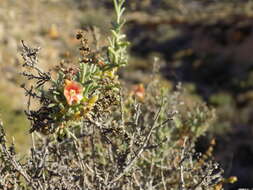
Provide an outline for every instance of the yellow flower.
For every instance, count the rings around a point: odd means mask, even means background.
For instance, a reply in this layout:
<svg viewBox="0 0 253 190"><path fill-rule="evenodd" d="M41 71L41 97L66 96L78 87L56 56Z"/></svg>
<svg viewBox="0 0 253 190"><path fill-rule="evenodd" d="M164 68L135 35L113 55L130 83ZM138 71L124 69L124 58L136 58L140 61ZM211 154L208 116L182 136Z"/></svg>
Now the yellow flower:
<svg viewBox="0 0 253 190"><path fill-rule="evenodd" d="M96 95L92 97L88 100L88 107L92 108L95 104L97 101L99 97L100 96Z"/></svg>
<svg viewBox="0 0 253 190"><path fill-rule="evenodd" d="M105 73L105 76L107 76L112 79L113 79L117 76L115 74L117 70L116 66L115 68L111 69L112 70L105 71L104 75Z"/></svg>

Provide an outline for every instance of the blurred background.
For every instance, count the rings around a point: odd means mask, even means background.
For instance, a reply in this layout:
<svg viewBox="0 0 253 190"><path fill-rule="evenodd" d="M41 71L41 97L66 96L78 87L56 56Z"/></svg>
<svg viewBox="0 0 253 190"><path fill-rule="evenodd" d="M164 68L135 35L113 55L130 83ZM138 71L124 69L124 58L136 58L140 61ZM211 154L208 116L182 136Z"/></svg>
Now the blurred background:
<svg viewBox="0 0 253 190"><path fill-rule="evenodd" d="M161 80L173 89L175 85L181 82L185 90L189 92L189 100L196 98L205 102L211 107L216 108L217 119L207 136L200 138L197 148L200 151L204 151L209 141L214 137L217 142L215 149L215 158L224 167L226 177L237 176L239 181L226 189L248 188L253 187L253 55L253 0L126 0L127 11L124 18L128 19L124 30L132 44L130 50L130 66L120 73L122 80L129 84L147 83L150 77L155 56L159 58ZM20 39L35 47L40 46L40 66L45 70L50 70L63 59L78 61L78 43L75 39L75 33L80 29L86 30L89 41L94 43L94 34L99 46L104 46L107 42L107 37L110 33L111 20L114 14L112 0L0 0L0 116L3 120L9 140L13 140L17 143L20 154L27 152L30 142L30 136L28 135L29 123L26 119L23 111L26 106L26 100L20 86L24 81L20 75L22 62L20 54Z"/></svg>

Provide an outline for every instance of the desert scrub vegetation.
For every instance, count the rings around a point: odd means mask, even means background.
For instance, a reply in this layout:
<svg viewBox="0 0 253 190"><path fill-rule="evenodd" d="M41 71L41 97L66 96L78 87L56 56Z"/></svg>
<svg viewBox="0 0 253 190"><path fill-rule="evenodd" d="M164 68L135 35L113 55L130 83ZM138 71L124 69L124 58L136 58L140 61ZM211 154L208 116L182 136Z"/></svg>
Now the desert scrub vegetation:
<svg viewBox="0 0 253 190"><path fill-rule="evenodd" d="M116 19L113 23L109 45L99 51L94 51L90 49L84 32L80 31L75 36L80 42L80 58L77 64L67 60L61 62L55 69L57 76L51 71L45 72L39 66L39 60L38 56L40 49L31 47L22 41L22 56L24 60L22 75L28 80L30 85L22 85L28 100L25 113L31 125L30 131L32 140L32 146L29 154L22 158L17 155L15 149L15 143L7 143L5 136L4 126L0 122L0 189L39 189L43 190L56 189L88 189L92 190L121 189L129 190L134 189L179 189L183 190L194 189L223 189L224 183L234 182L236 178L225 179L222 175L223 171L212 155L215 140L211 141L208 149L203 154L196 152L195 145L199 137L205 135L215 118L215 112L201 102L185 102L186 93L179 84L173 92L160 82L157 73L159 62L155 59L153 74L148 85L139 84L129 91L121 84L117 71L127 65L128 61L127 47L129 43L122 31L125 21L121 18L124 11L124 0L114 0Z"/></svg>

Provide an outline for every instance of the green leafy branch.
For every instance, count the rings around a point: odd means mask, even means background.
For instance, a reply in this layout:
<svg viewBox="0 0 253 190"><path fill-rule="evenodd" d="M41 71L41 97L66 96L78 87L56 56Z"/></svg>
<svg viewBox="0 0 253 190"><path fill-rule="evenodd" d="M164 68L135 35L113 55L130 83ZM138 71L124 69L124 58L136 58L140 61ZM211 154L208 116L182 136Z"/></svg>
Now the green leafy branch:
<svg viewBox="0 0 253 190"><path fill-rule="evenodd" d="M129 45L129 43L126 39L125 41L126 35L122 33L122 29L125 23L125 20L121 18L125 10L123 6L125 0L114 0L114 5L116 16L116 21L112 23L113 28L112 26L111 33L112 31L112 37L109 38L108 57L110 63L110 67L107 69L115 68L113 67L118 67L127 65L128 60L127 49Z"/></svg>

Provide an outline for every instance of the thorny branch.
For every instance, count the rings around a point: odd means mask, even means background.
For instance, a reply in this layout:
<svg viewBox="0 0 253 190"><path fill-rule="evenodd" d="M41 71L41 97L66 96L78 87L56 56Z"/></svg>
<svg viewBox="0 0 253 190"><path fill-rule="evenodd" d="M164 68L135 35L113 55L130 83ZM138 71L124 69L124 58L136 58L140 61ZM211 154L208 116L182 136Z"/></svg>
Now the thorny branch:
<svg viewBox="0 0 253 190"><path fill-rule="evenodd" d="M31 177L32 176L29 176L20 164L21 163L18 163L14 157L14 155L11 155L9 151L8 151L5 142L6 144L5 135L3 128L2 122L0 122L0 129L1 135L0 140L1 140L0 144L1 150L7 158L6 161L8 160L9 164L10 162L11 164L16 170L17 171L21 174L28 183L29 185L30 183L35 190L36 186L33 181Z"/></svg>
<svg viewBox="0 0 253 190"><path fill-rule="evenodd" d="M117 176L112 179L109 183L109 184L113 184L114 183L122 177L127 172L131 169L132 166L142 153L147 145L153 130L156 126L162 107L161 106L157 113L154 120L153 124L150 128L148 134L146 136L144 141L142 145L139 149L136 154L130 161L124 169L117 174Z"/></svg>
<svg viewBox="0 0 253 190"><path fill-rule="evenodd" d="M35 70L37 73L37 75L31 74L32 73L23 72L22 75L26 77L29 80L33 80L33 79L37 80L37 83L36 88L38 88L51 79L50 73L49 72L45 72L40 68L38 66L38 58L37 56L39 52L40 48L33 48L29 47L25 44L23 40L21 41L22 47L23 52L22 50L21 56L23 57L24 62L23 67L26 68Z"/></svg>
<svg viewBox="0 0 253 190"><path fill-rule="evenodd" d="M188 138L186 136L183 143L183 144L181 156L180 167L180 177L181 181L180 186L181 186L180 188L181 190L185 190L185 186L184 173L184 169L183 162L185 158L186 144Z"/></svg>
<svg viewBox="0 0 253 190"><path fill-rule="evenodd" d="M30 105L30 99L33 98L37 98L42 99L43 97L33 90L37 90L47 82L51 80L51 76L49 72L45 72L40 68L38 66L38 60L37 56L39 52L40 48L32 48L26 45L23 40L21 42L22 46L22 50L21 57L22 55L24 61L23 68L27 69L29 71L27 72L24 71L20 74L23 75L28 81L31 80L35 82L35 86L34 88L32 84L30 88L26 88L24 83L20 86L25 90L25 95L29 97L29 104L27 105ZM36 74L33 74L34 69L36 72Z"/></svg>

